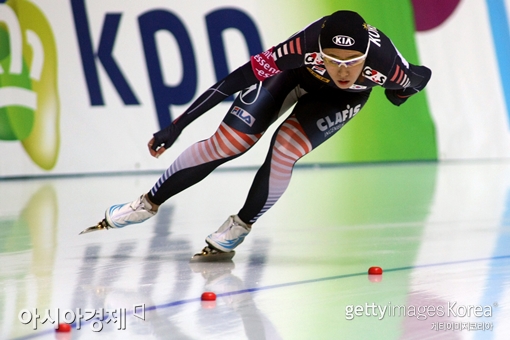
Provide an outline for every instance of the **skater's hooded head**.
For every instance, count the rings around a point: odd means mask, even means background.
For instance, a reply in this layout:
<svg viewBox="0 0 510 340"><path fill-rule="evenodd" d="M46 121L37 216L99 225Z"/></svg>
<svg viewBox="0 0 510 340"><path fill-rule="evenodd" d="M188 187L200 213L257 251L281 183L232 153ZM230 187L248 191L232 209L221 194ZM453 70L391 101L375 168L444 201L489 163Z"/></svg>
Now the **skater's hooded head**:
<svg viewBox="0 0 510 340"><path fill-rule="evenodd" d="M369 39L368 26L360 15L351 11L338 11L327 17L324 22L320 33L319 42L319 50L327 72L335 85L341 89L347 89L354 85L356 81L361 75L368 52L369 46Z"/></svg>
<svg viewBox="0 0 510 340"><path fill-rule="evenodd" d="M366 54L369 42L368 26L363 18L358 13L351 11L342 10L334 13L327 17L321 29L319 42L322 49L333 48L338 48L357 51Z"/></svg>

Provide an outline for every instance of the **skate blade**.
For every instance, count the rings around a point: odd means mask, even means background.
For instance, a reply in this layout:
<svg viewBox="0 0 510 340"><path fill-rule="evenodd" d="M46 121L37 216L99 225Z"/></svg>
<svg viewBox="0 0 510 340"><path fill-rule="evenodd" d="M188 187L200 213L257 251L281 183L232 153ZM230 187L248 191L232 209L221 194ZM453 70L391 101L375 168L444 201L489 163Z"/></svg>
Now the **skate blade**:
<svg viewBox="0 0 510 340"><path fill-rule="evenodd" d="M190 263L209 262L224 262L231 261L235 254L235 251L227 252L220 252L212 253L204 251L200 253L195 254L190 260Z"/></svg>
<svg viewBox="0 0 510 340"><path fill-rule="evenodd" d="M106 230L110 228L107 223L105 219L104 219L101 221L96 225L88 228L80 232L79 235L96 231L102 230Z"/></svg>
<svg viewBox="0 0 510 340"><path fill-rule="evenodd" d="M189 266L193 273L200 273L204 275L211 274L217 275L218 274L229 273L229 275L234 268L235 270L235 263L231 260L229 261L211 261L207 262L199 261L189 262Z"/></svg>

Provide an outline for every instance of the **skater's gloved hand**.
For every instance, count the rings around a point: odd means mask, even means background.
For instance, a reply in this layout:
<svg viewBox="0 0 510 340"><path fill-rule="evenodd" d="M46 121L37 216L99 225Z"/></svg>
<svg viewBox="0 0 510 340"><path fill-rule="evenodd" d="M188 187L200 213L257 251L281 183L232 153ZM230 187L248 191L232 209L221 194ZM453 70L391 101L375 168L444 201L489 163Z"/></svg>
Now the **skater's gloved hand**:
<svg viewBox="0 0 510 340"><path fill-rule="evenodd" d="M153 134L153 138L148 142L149 151L152 156L157 158L164 152L173 144L182 131L178 128L173 123L165 128Z"/></svg>
<svg viewBox="0 0 510 340"><path fill-rule="evenodd" d="M393 104L397 106L399 106L405 102L411 95L415 94L415 92L409 90L407 94L405 90L399 90L385 89L385 94L388 100Z"/></svg>

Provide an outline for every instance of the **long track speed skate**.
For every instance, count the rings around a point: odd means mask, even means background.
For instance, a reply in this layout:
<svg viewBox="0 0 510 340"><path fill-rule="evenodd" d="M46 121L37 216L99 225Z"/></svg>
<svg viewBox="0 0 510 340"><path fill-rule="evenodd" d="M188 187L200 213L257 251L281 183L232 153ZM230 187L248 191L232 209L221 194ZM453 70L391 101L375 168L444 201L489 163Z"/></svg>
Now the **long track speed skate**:
<svg viewBox="0 0 510 340"><path fill-rule="evenodd" d="M88 233L92 231L122 228L129 225L141 223L157 214L157 210L152 210L152 206L145 194L143 194L132 202L114 205L105 210L105 218L96 225L83 230L80 234Z"/></svg>
<svg viewBox="0 0 510 340"><path fill-rule="evenodd" d="M106 219L103 219L103 220L97 223L97 225L90 227L80 232L79 235L92 232L101 230L105 230L112 229L112 227L107 223Z"/></svg>
<svg viewBox="0 0 510 340"><path fill-rule="evenodd" d="M224 262L231 261L235 255L235 251L224 252L216 249L209 245L203 248L202 252L195 254L190 260L191 263L202 262Z"/></svg>
<svg viewBox="0 0 510 340"><path fill-rule="evenodd" d="M236 215L231 215L222 225L217 231L206 237L206 246L201 253L197 253L191 258L190 262L208 262L231 261L235 254L234 248L243 242L245 237L247 236L251 229L251 225L245 223Z"/></svg>

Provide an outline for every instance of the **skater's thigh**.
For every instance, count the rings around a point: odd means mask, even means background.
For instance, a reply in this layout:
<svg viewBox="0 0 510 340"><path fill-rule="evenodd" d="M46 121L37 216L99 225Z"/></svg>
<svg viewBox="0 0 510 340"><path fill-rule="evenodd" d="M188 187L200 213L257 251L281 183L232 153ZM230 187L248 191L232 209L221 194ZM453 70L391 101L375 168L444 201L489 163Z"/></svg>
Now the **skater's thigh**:
<svg viewBox="0 0 510 340"><path fill-rule="evenodd" d="M253 85L242 91L236 98L227 113L223 121L227 125L239 131L249 134L255 134L262 133L283 113L281 112L287 110L298 100L298 84L297 79L292 72L284 72L266 80Z"/></svg>
<svg viewBox="0 0 510 340"><path fill-rule="evenodd" d="M338 131L360 111L367 101L371 91L357 92L348 92L335 90L331 89L313 93L309 93L300 98L293 111L293 112L309 139L314 148L328 139Z"/></svg>

